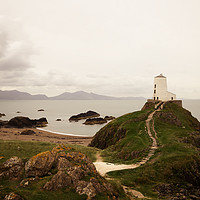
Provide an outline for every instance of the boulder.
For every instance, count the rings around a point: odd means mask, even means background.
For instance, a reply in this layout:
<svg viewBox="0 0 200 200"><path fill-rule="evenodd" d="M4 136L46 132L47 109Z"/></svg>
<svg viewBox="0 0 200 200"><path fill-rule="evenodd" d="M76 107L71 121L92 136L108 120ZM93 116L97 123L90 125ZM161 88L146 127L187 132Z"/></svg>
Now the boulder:
<svg viewBox="0 0 200 200"><path fill-rule="evenodd" d="M13 157L9 159L2 164L0 166L0 179L5 178L5 179L14 180L20 180L23 172L24 164L22 160L23 159L21 159L17 157Z"/></svg>
<svg viewBox="0 0 200 200"><path fill-rule="evenodd" d="M20 135L32 135L36 134L36 132L32 130L25 130L21 132Z"/></svg>
<svg viewBox="0 0 200 200"><path fill-rule="evenodd" d="M48 123L46 118L44 118L36 119L32 120L27 117L17 116L19 117L15 117L8 121L7 125L8 127L23 128L39 127L47 126L45 125Z"/></svg>
<svg viewBox="0 0 200 200"><path fill-rule="evenodd" d="M58 160L57 164L57 168L58 170L62 170L72 167L73 165L69 160L63 157L60 157Z"/></svg>
<svg viewBox="0 0 200 200"><path fill-rule="evenodd" d="M17 194L16 194L13 192L9 193L9 194L5 196L4 200L24 200L22 197Z"/></svg>
<svg viewBox="0 0 200 200"><path fill-rule="evenodd" d="M0 120L0 127L6 126L8 122L9 121L6 121Z"/></svg>
<svg viewBox="0 0 200 200"><path fill-rule="evenodd" d="M87 199L89 200L94 198L96 195L97 194L95 189L92 183L90 181L89 183L85 181L79 181L76 187L76 192L81 195L85 194L89 197Z"/></svg>
<svg viewBox="0 0 200 200"><path fill-rule="evenodd" d="M83 124L88 125L101 124L107 123L107 120L102 118L90 118L86 120Z"/></svg>
<svg viewBox="0 0 200 200"><path fill-rule="evenodd" d="M25 171L26 177L30 177L31 176L35 177L38 176L40 177L46 175L52 167L55 161L55 155L53 154L49 151L45 152L43 152L38 154L27 161L25 165Z"/></svg>
<svg viewBox="0 0 200 200"><path fill-rule="evenodd" d="M41 112L42 111L46 111L44 109L40 109L37 111Z"/></svg>
<svg viewBox="0 0 200 200"><path fill-rule="evenodd" d="M56 190L61 189L68 186L68 187L72 186L72 181L69 175L66 174L65 171L61 170L59 171L53 176L51 180L46 183L43 188L46 190Z"/></svg>
<svg viewBox="0 0 200 200"><path fill-rule="evenodd" d="M115 117L111 116L105 116L104 119L108 121L111 120L115 119Z"/></svg>
<svg viewBox="0 0 200 200"><path fill-rule="evenodd" d="M47 119L44 117L43 118L39 118L39 119L32 120L34 126L35 125L37 127L45 127L48 123Z"/></svg>
<svg viewBox="0 0 200 200"><path fill-rule="evenodd" d="M88 173L80 167L82 166L75 166L70 168L67 170L67 172L71 178L73 182L74 186L75 184L75 187L78 182L80 180Z"/></svg>
<svg viewBox="0 0 200 200"><path fill-rule="evenodd" d="M25 171L26 177L32 176L34 177L38 176L38 177L46 175L51 169L53 165L58 165L59 157L60 157L66 154L63 151L67 150L67 148L63 146L57 146L52 149L52 151L48 151L40 153L34 156L28 160L25 164ZM59 165L62 166L62 164Z"/></svg>
<svg viewBox="0 0 200 200"><path fill-rule="evenodd" d="M0 113L0 117L7 116L3 113Z"/></svg>
<svg viewBox="0 0 200 200"><path fill-rule="evenodd" d="M59 118L57 119L55 120L57 121L61 121L61 119Z"/></svg>
<svg viewBox="0 0 200 200"><path fill-rule="evenodd" d="M101 115L96 112L92 111L89 111L85 113L79 113L81 114L71 116L69 119L70 123L72 121L78 122L77 121L84 119L92 118L97 117L98 117Z"/></svg>
<svg viewBox="0 0 200 200"><path fill-rule="evenodd" d="M33 127L33 123L32 123L31 119L27 118L29 117L24 117L20 116L19 117L15 117L9 120L7 124L9 127L21 128L28 127Z"/></svg>
<svg viewBox="0 0 200 200"><path fill-rule="evenodd" d="M87 199L94 199L98 193L108 196L109 199L116 199L115 196L117 196L114 192L113 188L104 178L100 176L91 160L84 154L77 152L72 152L72 148L62 145L55 147L50 151L40 153L34 156L27 161L25 165L25 174L26 178L20 182L19 187L28 188L32 182L36 181L40 181L39 177L47 175L48 176L52 176L50 180L44 184L43 189L49 191L57 190L62 189L69 187L75 190L78 194L83 195L83 194L87 195ZM21 159L14 157L5 162L0 168L0 178L5 177L16 177L24 171L24 165ZM12 167L21 166L20 171L17 171ZM6 171L7 172L2 175L1 173ZM42 179L46 181L46 178ZM7 200L10 198L6 197Z"/></svg>

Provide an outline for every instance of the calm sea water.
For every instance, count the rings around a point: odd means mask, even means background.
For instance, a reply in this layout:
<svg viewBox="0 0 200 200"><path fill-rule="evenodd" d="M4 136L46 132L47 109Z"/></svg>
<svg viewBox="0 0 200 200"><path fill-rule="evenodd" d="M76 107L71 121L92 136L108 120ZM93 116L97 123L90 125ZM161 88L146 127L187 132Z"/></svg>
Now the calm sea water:
<svg viewBox="0 0 200 200"><path fill-rule="evenodd" d="M66 134L78 135L87 136L92 136L101 128L105 125L93 125L91 126L87 125L83 125L84 120L77 122L69 122L68 120L70 116L91 110L98 112L102 117L109 115L113 116L118 117L124 114L136 111L141 109L145 102L144 100L121 100L117 101L107 100L81 100L83 101L75 100L60 101L42 100L5 100L0 100L0 113L5 113L7 116L0 118L3 120L8 120L16 116L26 116L32 119L37 119L42 117L46 117L49 123L44 129L54 132ZM186 109L190 110L194 116L200 120L200 100L184 100L183 105ZM44 112L39 112L38 109L44 109ZM59 117L62 121L56 121ZM21 113L17 113L18 110Z"/></svg>

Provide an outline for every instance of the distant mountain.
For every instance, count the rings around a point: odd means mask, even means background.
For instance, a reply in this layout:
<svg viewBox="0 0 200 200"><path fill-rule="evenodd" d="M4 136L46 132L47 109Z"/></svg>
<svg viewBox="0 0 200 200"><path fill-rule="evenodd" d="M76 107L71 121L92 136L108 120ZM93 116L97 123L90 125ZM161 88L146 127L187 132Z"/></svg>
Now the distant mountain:
<svg viewBox="0 0 200 200"><path fill-rule="evenodd" d="M45 95L40 94L36 95L32 95L28 93L24 92L21 92L16 90L6 91L1 91L0 89L0 99L11 100L46 100L49 98Z"/></svg>
<svg viewBox="0 0 200 200"><path fill-rule="evenodd" d="M88 93L83 91L73 92L75 93L66 92L57 96L51 97L47 97L47 96L42 94L34 95L29 94L29 93L17 91L18 90L6 91L1 91L0 89L0 99L11 100L129 100L142 99L146 99L142 97L114 97L110 96L100 95L93 93Z"/></svg>

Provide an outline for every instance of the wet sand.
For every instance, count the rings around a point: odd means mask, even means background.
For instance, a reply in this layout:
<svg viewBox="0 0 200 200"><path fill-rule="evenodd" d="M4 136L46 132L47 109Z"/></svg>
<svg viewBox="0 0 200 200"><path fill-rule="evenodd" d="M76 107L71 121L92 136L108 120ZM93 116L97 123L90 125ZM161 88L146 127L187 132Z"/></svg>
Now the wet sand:
<svg viewBox="0 0 200 200"><path fill-rule="evenodd" d="M86 137L66 135L57 134L42 130L40 130L33 128L26 128L22 129L14 128L0 128L0 140L12 140L31 141L35 141L48 142L59 143L76 144L86 146L89 144L92 139L92 137ZM25 130L32 130L37 134L31 135L20 135L21 132Z"/></svg>

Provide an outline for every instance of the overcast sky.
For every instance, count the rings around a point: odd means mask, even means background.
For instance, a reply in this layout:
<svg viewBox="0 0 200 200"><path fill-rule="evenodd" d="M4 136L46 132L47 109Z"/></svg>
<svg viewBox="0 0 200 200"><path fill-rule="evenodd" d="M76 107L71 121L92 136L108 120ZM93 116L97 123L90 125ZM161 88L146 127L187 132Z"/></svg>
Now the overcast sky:
<svg viewBox="0 0 200 200"><path fill-rule="evenodd" d="M33 94L44 93L51 96L66 92L73 92L81 90L101 94L117 96L143 96L149 98L153 94L153 77L162 73L168 78L168 90L177 94L177 98L200 98L200 0L194 0L16 0L0 0L0 90L8 90L15 89L28 92Z"/></svg>

